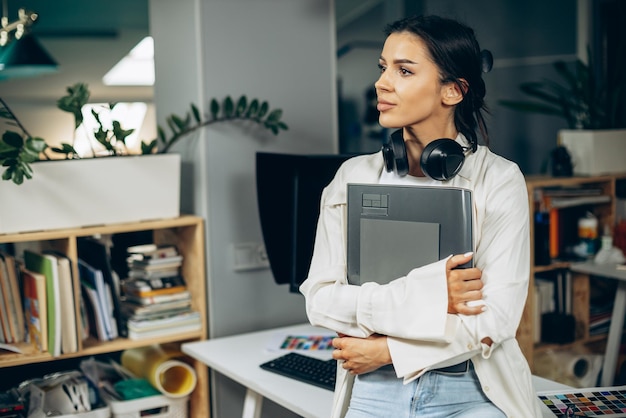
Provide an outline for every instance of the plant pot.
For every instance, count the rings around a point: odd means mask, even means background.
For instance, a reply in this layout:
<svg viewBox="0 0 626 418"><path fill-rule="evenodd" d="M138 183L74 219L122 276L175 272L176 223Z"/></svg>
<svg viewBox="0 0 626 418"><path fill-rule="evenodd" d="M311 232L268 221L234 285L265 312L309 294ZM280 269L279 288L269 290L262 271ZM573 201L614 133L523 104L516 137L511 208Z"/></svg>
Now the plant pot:
<svg viewBox="0 0 626 418"><path fill-rule="evenodd" d="M7 181L0 181L0 233L13 233L42 230L59 229L118 223L135 222L147 220L172 218L180 215L180 154L157 154L151 155L91 158L78 160L45 161L33 163L33 178L20 185Z"/></svg>
<svg viewBox="0 0 626 418"><path fill-rule="evenodd" d="M572 159L574 175L599 175L609 173L622 172L626 172L626 138L626 130L561 130L559 133L559 144L564 146L569 150Z"/></svg>

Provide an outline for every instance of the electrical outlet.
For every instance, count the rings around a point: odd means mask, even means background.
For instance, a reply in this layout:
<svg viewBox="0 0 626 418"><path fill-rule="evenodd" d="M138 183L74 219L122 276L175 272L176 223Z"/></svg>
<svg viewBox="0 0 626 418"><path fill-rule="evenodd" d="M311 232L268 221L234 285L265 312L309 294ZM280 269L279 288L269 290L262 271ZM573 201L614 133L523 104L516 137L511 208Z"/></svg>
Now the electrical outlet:
<svg viewBox="0 0 626 418"><path fill-rule="evenodd" d="M241 243L233 244L233 267L234 271L245 271L269 268L269 262L264 244L253 242L249 242L247 243Z"/></svg>

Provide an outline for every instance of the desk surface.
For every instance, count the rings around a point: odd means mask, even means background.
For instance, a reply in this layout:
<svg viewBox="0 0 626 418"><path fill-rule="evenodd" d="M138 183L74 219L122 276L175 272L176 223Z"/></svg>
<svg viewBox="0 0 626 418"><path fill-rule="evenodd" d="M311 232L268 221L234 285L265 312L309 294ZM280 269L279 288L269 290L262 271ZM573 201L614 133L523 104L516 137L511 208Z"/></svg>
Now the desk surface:
<svg viewBox="0 0 626 418"><path fill-rule="evenodd" d="M591 262L583 262L581 263L571 263L570 270L577 272L583 273L626 281L626 269L618 269L616 264L598 264Z"/></svg>
<svg viewBox="0 0 626 418"><path fill-rule="evenodd" d="M329 335L330 331L303 324L214 339L183 344L182 351L205 364L212 369L230 378L248 388L305 418L328 418L332 402L332 392L260 369L259 365L283 354L278 348L278 342L287 335ZM533 376L536 391L545 391L565 389L570 387L535 376ZM330 357L330 351L324 352L307 351L306 354L326 358ZM546 409L544 418L555 417Z"/></svg>

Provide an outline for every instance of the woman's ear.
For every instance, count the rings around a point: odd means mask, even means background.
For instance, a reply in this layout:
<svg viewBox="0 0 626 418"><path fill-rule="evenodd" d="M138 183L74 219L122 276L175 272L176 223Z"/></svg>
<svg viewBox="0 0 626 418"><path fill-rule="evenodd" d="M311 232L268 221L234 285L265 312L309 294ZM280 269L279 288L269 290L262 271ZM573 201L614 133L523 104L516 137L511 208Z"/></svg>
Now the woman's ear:
<svg viewBox="0 0 626 418"><path fill-rule="evenodd" d="M460 82L461 86L455 82L450 82L445 84L442 89L442 100L445 105L455 106L463 100L464 94L467 90L467 82L461 78ZM462 85L463 91L460 90Z"/></svg>

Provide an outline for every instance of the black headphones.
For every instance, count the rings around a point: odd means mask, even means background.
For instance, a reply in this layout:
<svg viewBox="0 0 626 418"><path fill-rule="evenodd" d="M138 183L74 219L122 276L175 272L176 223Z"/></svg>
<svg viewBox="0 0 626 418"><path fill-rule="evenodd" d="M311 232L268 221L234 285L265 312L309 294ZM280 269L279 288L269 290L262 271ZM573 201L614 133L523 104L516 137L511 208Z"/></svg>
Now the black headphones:
<svg viewBox="0 0 626 418"><path fill-rule="evenodd" d="M444 181L449 180L459 172L464 163L465 153L468 149L463 147L454 140L446 138L442 138L431 142L424 149L421 155L420 164L422 171L429 177L436 180ZM385 165L387 172L395 171L400 176L406 176L409 171L409 166L405 144L402 134L402 128L392 133L388 142L383 145L382 150Z"/></svg>

